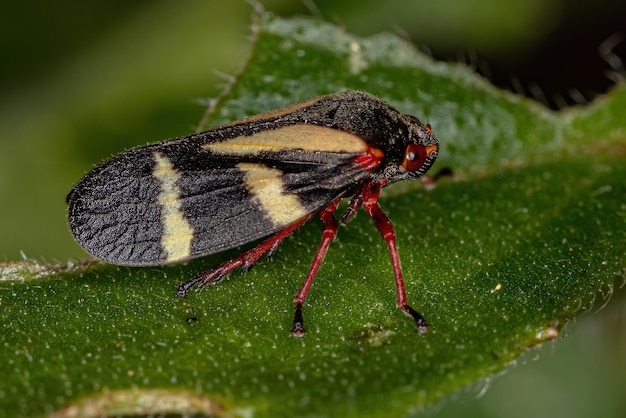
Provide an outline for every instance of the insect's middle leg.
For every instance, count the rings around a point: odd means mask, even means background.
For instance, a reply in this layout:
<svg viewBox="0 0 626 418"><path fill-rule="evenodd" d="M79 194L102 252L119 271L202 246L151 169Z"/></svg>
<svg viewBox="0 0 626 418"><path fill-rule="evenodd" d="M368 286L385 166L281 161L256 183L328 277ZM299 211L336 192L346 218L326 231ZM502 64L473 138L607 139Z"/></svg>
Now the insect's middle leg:
<svg viewBox="0 0 626 418"><path fill-rule="evenodd" d="M334 213L341 199L337 199L319 213L323 224L322 240L315 254L313 261L305 279L294 299L296 305L295 310L293 327L291 330L292 335L297 336L302 336L305 332L303 321L302 308L311 287L321 264L326 254L330 244L336 238L338 227L338 223L335 218Z"/></svg>
<svg viewBox="0 0 626 418"><path fill-rule="evenodd" d="M260 244L244 252L236 258L219 265L210 270L199 274L192 279L180 285L178 291L179 295L185 297L192 287L197 286L198 290L212 283L220 280L234 270L240 267L245 271L250 270L262 255L267 253L270 255L274 253L279 245L290 235L297 229L309 220L314 215L310 215L286 227L275 234Z"/></svg>

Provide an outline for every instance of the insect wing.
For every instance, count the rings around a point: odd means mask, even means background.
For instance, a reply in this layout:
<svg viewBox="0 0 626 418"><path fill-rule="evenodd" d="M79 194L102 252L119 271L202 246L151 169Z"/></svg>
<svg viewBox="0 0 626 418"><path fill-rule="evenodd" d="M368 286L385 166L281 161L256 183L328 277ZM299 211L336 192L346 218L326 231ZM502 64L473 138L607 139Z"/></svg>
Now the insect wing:
<svg viewBox="0 0 626 418"><path fill-rule="evenodd" d="M69 223L77 242L93 255L116 264L129 265L154 265L183 260L222 251L269 235L321 208L367 178L370 173L354 160L366 154L366 144L355 135L316 125L292 125L245 135L235 134L236 128L226 128L175 140L133 149L102 163L80 181L68 195Z"/></svg>

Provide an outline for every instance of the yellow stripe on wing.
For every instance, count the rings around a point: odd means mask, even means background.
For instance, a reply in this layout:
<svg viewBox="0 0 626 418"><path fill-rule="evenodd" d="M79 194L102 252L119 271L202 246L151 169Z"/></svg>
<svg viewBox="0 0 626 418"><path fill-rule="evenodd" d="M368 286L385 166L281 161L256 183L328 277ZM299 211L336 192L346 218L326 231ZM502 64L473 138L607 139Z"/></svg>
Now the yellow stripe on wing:
<svg viewBox="0 0 626 418"><path fill-rule="evenodd" d="M364 140L353 134L327 127L309 124L300 124L287 126L271 130L261 131L248 136L239 136L224 141L206 144L201 147L217 155L228 156L245 156L256 155L263 152L275 152L283 150L300 150L312 152L322 152L359 154L367 151L367 145Z"/></svg>
<svg viewBox="0 0 626 418"><path fill-rule="evenodd" d="M255 203L271 220L276 226L284 226L304 217L309 213L303 205L298 195L293 193L287 193L283 179L283 174L280 170L260 164L245 163L241 163L236 165L243 173L243 180L248 191L251 195Z"/></svg>
<svg viewBox="0 0 626 418"><path fill-rule="evenodd" d="M194 230L184 215L180 199L180 189L178 185L180 174L176 169L168 158L159 152L153 152L155 164L152 175L160 181L160 190L158 196L158 202L161 207L161 218L163 225L163 233L161 237L161 246L166 255L166 261L171 262L189 258L191 247L191 242L194 234Z"/></svg>

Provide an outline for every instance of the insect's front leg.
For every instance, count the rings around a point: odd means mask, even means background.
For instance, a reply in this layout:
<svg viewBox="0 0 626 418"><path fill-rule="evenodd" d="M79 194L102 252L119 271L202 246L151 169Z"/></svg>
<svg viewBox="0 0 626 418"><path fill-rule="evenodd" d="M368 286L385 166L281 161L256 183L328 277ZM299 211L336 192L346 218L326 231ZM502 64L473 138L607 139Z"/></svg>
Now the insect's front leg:
<svg viewBox="0 0 626 418"><path fill-rule="evenodd" d="M378 200L383 183L375 181L373 181L364 185L362 192L364 209L372 219L387 245L390 256L395 278L397 298L397 306L407 315L411 317L415 320L418 331L423 333L429 329L424 317L408 305L402 271L399 256L396 245L396 233L390 220L381 207Z"/></svg>

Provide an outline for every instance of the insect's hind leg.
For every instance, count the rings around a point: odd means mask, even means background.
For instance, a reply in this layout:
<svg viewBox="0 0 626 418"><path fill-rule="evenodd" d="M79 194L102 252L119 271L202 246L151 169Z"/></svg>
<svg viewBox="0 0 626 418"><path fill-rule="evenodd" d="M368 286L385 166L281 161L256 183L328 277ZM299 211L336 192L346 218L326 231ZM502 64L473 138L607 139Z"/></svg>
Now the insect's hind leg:
<svg viewBox="0 0 626 418"><path fill-rule="evenodd" d="M183 297L186 297L189 290L195 286L199 290L210 284L218 281L236 269L241 267L245 271L250 270L263 254L273 254L282 242L297 229L309 220L314 215L310 215L286 227L275 234L260 244L244 252L236 258L221 264L208 271L199 274L193 278L181 284L178 289L178 294Z"/></svg>

